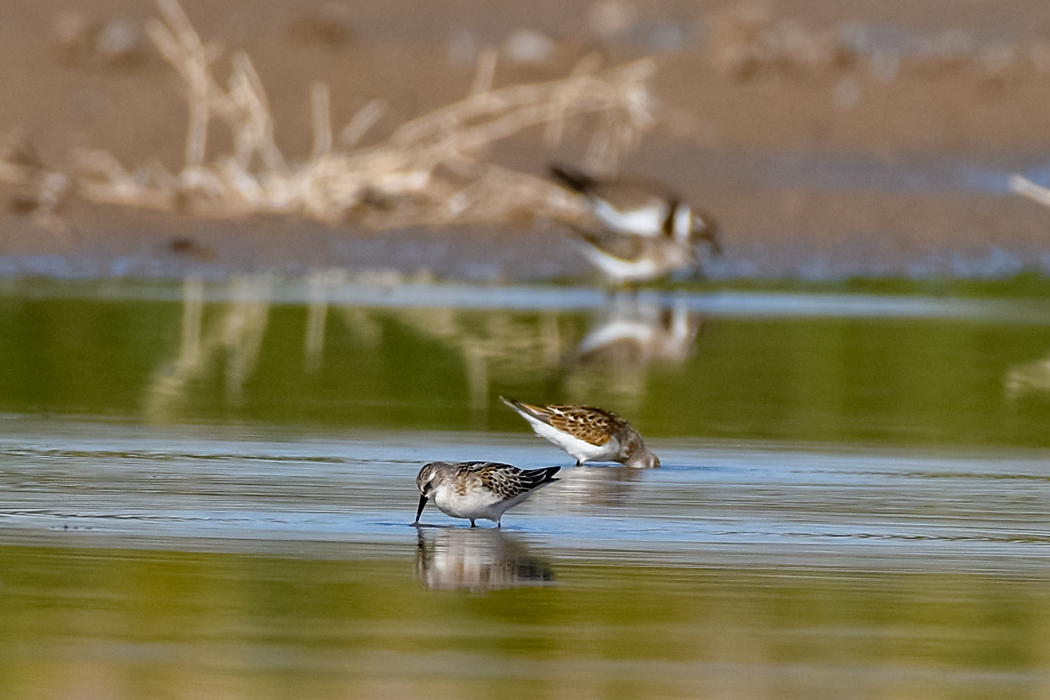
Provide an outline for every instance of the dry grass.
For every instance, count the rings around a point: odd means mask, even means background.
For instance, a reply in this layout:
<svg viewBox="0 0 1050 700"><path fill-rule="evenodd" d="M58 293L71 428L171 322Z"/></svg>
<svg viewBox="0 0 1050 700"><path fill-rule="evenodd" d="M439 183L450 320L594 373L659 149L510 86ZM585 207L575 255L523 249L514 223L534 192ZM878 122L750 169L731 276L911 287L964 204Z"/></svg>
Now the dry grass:
<svg viewBox="0 0 1050 700"><path fill-rule="evenodd" d="M314 145L308 162L293 166L275 145L274 126L263 85L246 53L232 55L232 74L225 88L215 80L210 70L222 50L203 43L176 0L156 0L163 18L150 21L147 32L158 50L183 79L190 111L183 170L174 174L155 161L131 172L106 150L83 150L72 153L73 168L63 189L87 200L213 217L238 217L261 213L307 217L332 224L350 219L374 229L420 224L503 223L524 213L574 218L578 204L544 180L482 161L483 153L493 143L532 127L544 127L546 146L557 146L568 121L587 118L598 122L584 164L597 171L610 171L653 123L652 103L646 85L656 66L649 59L599 73L596 59L584 59L567 78L549 83L492 88L497 53L483 52L469 97L402 125L382 144L357 149L359 141L384 112L381 102L370 103L334 139L330 122L328 86L317 84L312 91ZM0 180L55 186L56 180L8 159L0 163ZM208 158L208 131L219 124L231 130L233 151Z"/></svg>

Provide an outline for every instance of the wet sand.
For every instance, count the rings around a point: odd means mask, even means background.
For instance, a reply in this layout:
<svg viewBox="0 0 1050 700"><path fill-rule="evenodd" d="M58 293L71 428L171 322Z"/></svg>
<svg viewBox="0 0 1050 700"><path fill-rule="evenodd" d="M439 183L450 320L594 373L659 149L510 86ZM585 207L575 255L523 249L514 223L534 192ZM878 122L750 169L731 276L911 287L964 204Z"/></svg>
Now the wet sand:
<svg viewBox="0 0 1050 700"><path fill-rule="evenodd" d="M848 276L1008 277L1024 270L1050 270L1050 211L1007 191L1006 176L1015 171L1038 176L1050 147L1050 43L1050 8L1036 2L981 3L941 0L921 4L867 0L770 4L765 19L755 20L737 3L633 5L625 3L432 4L409 0L374 8L329 2L263 3L185 1L184 7L203 39L248 52L269 94L279 145L291 159L308 157L310 146L309 84L320 80L330 85L333 121L340 126L368 101L381 96L392 105L370 138L382 139L401 123L466 95L480 46L503 46L496 85L562 78L587 51L600 50L610 66L653 54L660 65L652 88L665 118L625 163L622 170L662 178L716 215L723 227L727 255L707 269L710 277L833 279ZM24 189L2 185L0 272L60 276L220 276L239 271L384 270L465 280L587 278L593 273L556 223L543 221L497 227L366 231L350 223L338 226L269 217L217 221L93 204L73 198L63 210L63 228L39 227L26 212ZM10 0L0 10L0 131L21 130L48 166L64 168L73 148L108 148L129 168L157 160L176 171L181 165L187 115L180 83L143 34L143 21L157 13L152 3L128 0L91 0L77 5ZM502 141L488 158L539 175L550 158L577 161L583 152L579 137L553 152L544 150L536 133ZM552 41L550 55L537 64L511 56L505 41L522 28L539 32ZM68 31L77 21L101 33ZM105 46L96 37L108 32L117 37Z"/></svg>
<svg viewBox="0 0 1050 700"><path fill-rule="evenodd" d="M502 531L570 561L624 565L752 566L819 569L843 565L861 571L1029 572L1045 577L1047 537L1042 532L1047 516L1031 507L1047 498L1043 452L1018 450L948 452L832 446L679 439L651 440L663 463L659 470L637 470L616 465L568 466L548 444L527 434L354 431L303 432L216 426L130 427L84 421L53 420L45 423L28 418L12 422L0 448L10 495L1 513L0 545L41 543L83 546L312 555L322 558L402 552L418 539L411 524L418 495L412 479L424 461L486 459L494 455L528 469L562 463L557 481L505 515ZM445 528L471 529L466 521L449 518L430 505L419 520L428 536Z"/></svg>

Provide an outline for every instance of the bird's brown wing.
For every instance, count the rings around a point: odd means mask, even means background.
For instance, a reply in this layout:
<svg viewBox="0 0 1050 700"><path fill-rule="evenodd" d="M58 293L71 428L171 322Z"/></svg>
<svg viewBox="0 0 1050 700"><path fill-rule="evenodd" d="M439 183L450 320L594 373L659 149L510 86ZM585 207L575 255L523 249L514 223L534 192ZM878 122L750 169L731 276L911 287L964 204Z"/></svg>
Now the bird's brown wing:
<svg viewBox="0 0 1050 700"><path fill-rule="evenodd" d="M533 472L527 472L508 464L488 462L490 463L477 463L476 473L482 484L488 489L499 496L501 501L511 500L530 491L544 481L542 479L537 481Z"/></svg>
<svg viewBox="0 0 1050 700"><path fill-rule="evenodd" d="M620 432L625 423L620 417L613 413L599 408L579 405L557 405L539 406L501 397L503 401L516 410L523 411L535 418L559 430L588 443L597 446L607 443L612 437Z"/></svg>
<svg viewBox="0 0 1050 700"><path fill-rule="evenodd" d="M579 439L590 444L598 446L606 444L618 430L623 421L617 415L599 408L584 406L550 406L551 415L548 422L554 427Z"/></svg>

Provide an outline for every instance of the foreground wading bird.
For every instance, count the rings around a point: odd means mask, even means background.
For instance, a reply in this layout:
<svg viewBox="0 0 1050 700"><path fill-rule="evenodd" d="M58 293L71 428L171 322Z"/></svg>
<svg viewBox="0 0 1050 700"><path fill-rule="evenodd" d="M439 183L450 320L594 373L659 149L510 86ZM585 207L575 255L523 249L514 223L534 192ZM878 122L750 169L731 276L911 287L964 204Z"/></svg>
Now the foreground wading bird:
<svg viewBox="0 0 1050 700"><path fill-rule="evenodd" d="M577 405L556 405L536 406L500 396L501 400L527 420L536 433L564 450L576 459L578 467L589 461L616 461L633 468L655 468L660 466L659 458L646 447L640 434L627 422L614 413L599 408Z"/></svg>
<svg viewBox="0 0 1050 700"><path fill-rule="evenodd" d="M417 475L416 483L421 495L414 524L418 524L424 508L431 497L442 512L451 517L469 519L473 528L477 519L489 519L501 527L501 516L506 510L523 502L537 489L552 482L560 467L552 467L533 470L522 470L509 464L481 461L466 462L433 462L425 465Z"/></svg>
<svg viewBox="0 0 1050 700"><path fill-rule="evenodd" d="M716 224L709 214L694 209L662 183L640 178L619 178L601 179L563 164L551 164L550 169L553 178L565 188L585 198L590 212L599 224L594 230L573 226L582 242L584 254L616 284L636 283L655 278L682 268L700 265L695 246L705 241L714 255L722 253Z"/></svg>

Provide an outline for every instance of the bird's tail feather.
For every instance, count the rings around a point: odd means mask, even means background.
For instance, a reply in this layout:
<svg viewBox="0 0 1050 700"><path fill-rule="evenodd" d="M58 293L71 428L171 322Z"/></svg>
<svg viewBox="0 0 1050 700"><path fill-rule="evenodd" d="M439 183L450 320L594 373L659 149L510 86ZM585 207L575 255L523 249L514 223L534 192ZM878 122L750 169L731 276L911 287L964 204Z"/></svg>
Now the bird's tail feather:
<svg viewBox="0 0 1050 700"><path fill-rule="evenodd" d="M552 177L561 184L566 187L577 192L584 192L593 187L596 183L595 179L580 169L560 163L554 162L549 164L549 169Z"/></svg>
<svg viewBox="0 0 1050 700"><path fill-rule="evenodd" d="M534 488L556 480L553 476L561 469L560 465L532 470L526 470L522 473L528 478L532 488Z"/></svg>
<svg viewBox="0 0 1050 700"><path fill-rule="evenodd" d="M542 417L542 413L539 412L539 407L534 406L511 398L500 396L499 398L509 407L520 413L525 413L540 418Z"/></svg>

